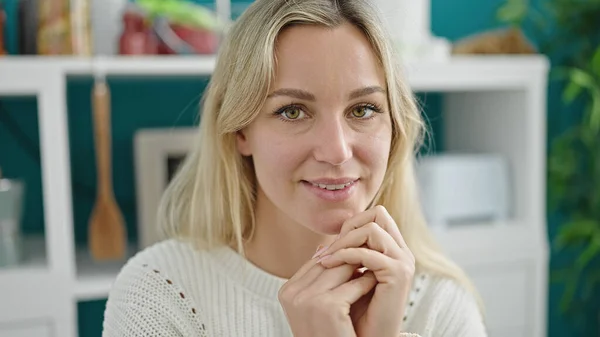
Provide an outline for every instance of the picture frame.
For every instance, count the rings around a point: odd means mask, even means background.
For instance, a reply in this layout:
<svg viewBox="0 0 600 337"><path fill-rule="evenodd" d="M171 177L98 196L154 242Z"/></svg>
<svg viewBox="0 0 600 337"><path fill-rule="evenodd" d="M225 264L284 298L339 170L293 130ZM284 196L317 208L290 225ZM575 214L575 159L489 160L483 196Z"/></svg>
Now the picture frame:
<svg viewBox="0 0 600 337"><path fill-rule="evenodd" d="M157 210L163 193L176 172L179 165L191 150L197 133L197 127L182 127L180 128L169 128L139 129L134 136L134 157L136 190L137 214L138 249L143 249L164 239L158 227L157 218Z"/></svg>

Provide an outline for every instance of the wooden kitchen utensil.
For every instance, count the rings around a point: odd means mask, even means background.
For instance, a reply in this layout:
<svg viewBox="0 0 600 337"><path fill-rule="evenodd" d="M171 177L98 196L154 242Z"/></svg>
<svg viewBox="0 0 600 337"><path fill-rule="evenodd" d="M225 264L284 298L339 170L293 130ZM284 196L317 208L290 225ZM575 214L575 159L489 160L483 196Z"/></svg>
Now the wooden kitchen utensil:
<svg viewBox="0 0 600 337"><path fill-rule="evenodd" d="M89 233L88 238L92 257L97 260L112 260L125 258L126 252L126 231L123 216L116 202L112 185L111 150L110 93L104 78L97 78L95 82L92 95L93 105L97 174L97 199L89 221Z"/></svg>

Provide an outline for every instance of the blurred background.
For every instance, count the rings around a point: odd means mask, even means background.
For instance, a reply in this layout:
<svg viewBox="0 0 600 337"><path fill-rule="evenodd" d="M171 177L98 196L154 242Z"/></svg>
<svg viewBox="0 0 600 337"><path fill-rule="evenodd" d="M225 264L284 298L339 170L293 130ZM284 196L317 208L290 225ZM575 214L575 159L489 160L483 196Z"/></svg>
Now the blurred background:
<svg viewBox="0 0 600 337"><path fill-rule="evenodd" d="M153 215L161 192L191 144L202 94L214 65L214 55L229 26L253 1L221 0L0 0L0 336L100 336L107 292L119 269L131 255L158 240ZM433 136L425 143L420 174L425 212L444 247L472 274L490 310L492 336L600 336L600 19L600 0L441 0L395 1L373 0L386 14L397 47L407 63L407 72ZM100 139L108 143L109 170L112 174L105 187L113 192L123 222L95 225L91 213L97 201ZM126 248L112 247L114 255L92 248L91 241L107 246L124 239ZM109 83L110 96L92 96L99 79ZM90 231L93 226L112 227L114 231ZM104 104L110 108L104 117L97 117Z"/></svg>

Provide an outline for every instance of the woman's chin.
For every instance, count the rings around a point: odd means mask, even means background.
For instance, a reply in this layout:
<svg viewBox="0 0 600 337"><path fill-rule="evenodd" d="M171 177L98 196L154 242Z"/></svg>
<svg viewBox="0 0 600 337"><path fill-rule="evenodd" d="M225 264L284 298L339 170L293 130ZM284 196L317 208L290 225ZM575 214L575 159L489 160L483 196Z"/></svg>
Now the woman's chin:
<svg viewBox="0 0 600 337"><path fill-rule="evenodd" d="M329 211L316 215L312 216L309 222L308 227L314 231L320 234L327 235L337 235L340 231L344 222L348 219L352 217L357 212L350 210L337 210L333 211Z"/></svg>

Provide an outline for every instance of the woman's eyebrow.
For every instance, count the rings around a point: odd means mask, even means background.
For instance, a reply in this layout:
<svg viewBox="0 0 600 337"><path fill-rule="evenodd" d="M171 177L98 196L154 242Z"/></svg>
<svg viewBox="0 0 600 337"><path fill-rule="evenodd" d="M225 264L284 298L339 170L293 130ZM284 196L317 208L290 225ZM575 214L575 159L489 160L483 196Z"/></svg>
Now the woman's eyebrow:
<svg viewBox="0 0 600 337"><path fill-rule="evenodd" d="M281 88L269 94L267 98L271 98L279 96L286 96L302 100L311 101L315 101L316 99L315 95L311 93L304 90L299 89L287 88ZM354 99L374 93L378 92L386 94L386 90L379 86L370 86L358 89L352 91L349 95L350 100Z"/></svg>
<svg viewBox="0 0 600 337"><path fill-rule="evenodd" d="M295 98L302 100L310 101L314 101L316 100L315 95L309 92L299 89L286 88L282 88L275 91L270 94L269 94L267 98L272 98L278 96L287 96Z"/></svg>
<svg viewBox="0 0 600 337"><path fill-rule="evenodd" d="M355 90L350 93L349 98L350 100L369 95L373 93L380 92L384 94L386 94L386 90L379 86L370 86Z"/></svg>

